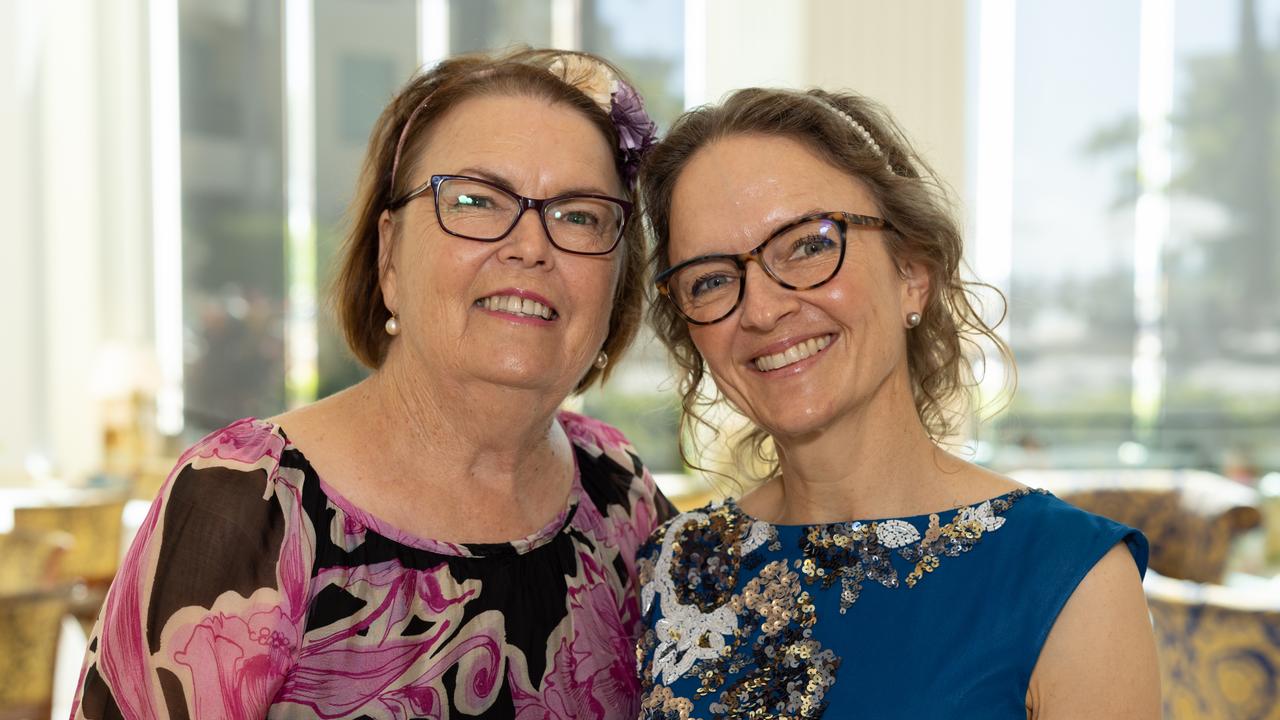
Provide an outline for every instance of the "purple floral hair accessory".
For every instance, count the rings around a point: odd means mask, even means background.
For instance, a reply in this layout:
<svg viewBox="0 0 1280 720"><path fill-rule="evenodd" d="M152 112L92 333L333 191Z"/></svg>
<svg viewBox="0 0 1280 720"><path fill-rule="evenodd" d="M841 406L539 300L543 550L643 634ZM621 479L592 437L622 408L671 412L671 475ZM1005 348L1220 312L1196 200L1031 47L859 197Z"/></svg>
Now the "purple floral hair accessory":
<svg viewBox="0 0 1280 720"><path fill-rule="evenodd" d="M628 186L632 185L638 173L640 163L646 153L656 142L656 125L645 110L640 96L632 86L620 79L611 97L610 117L619 134L619 144L623 159L623 170L624 180Z"/></svg>
<svg viewBox="0 0 1280 720"><path fill-rule="evenodd" d="M555 57L547 68L553 75L584 93L608 114L619 135L619 147L622 157L622 171L624 182L631 187L638 173L640 163L648 149L656 144L656 125L645 110L640 96L632 86L620 78L605 64L587 55L568 53Z"/></svg>

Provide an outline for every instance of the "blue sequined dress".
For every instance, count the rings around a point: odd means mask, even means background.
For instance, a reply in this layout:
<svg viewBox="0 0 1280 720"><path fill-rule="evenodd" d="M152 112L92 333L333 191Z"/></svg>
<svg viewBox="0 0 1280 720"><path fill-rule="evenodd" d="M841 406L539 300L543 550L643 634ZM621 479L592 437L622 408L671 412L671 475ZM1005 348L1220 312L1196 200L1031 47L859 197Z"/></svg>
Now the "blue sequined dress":
<svg viewBox="0 0 1280 720"><path fill-rule="evenodd" d="M646 626L637 653L643 688L642 718L669 720L728 718L1026 718L1026 690L1041 648L1061 608L1088 571L1113 545L1124 541L1144 574L1148 552L1146 539L1135 530L1074 508L1045 491L1020 489L973 506L917 517L805 526L774 525L749 517L732 501L681 514L659 528L641 553L640 569Z"/></svg>

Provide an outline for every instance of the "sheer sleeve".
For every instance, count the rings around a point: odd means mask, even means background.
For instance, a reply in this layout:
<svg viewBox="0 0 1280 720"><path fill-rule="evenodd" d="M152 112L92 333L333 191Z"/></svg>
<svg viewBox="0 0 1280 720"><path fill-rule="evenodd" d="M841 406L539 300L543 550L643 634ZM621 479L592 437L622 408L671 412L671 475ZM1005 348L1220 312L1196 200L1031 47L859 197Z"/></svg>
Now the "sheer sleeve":
<svg viewBox="0 0 1280 720"><path fill-rule="evenodd" d="M109 591L100 617L91 635L72 713L73 718L263 717L295 660L304 628L310 566L314 557L314 535L301 509L301 481L281 472L280 459L285 443L274 425L245 419L207 437L183 456L151 507Z"/></svg>

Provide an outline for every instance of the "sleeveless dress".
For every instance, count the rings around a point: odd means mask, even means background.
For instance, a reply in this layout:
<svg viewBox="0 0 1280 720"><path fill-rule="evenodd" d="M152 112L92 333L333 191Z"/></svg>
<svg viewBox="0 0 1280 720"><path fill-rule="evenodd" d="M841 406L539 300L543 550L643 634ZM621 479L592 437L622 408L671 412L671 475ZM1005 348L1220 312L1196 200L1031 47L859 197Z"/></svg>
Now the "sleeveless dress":
<svg viewBox="0 0 1280 720"><path fill-rule="evenodd" d="M671 720L726 718L1025 718L1027 685L1043 644L1060 610L1087 572L1118 542L1125 542L1141 573L1145 573L1148 545L1140 532L1075 508L1042 490L1020 489L972 506L917 517L803 526L774 525L749 517L731 500L681 514L659 528L641 552L642 601L646 626L637 651L643 691L641 718Z"/></svg>
<svg viewBox="0 0 1280 720"><path fill-rule="evenodd" d="M557 417L572 442L576 472L565 508L542 529L518 541L490 544L458 544L410 536L361 511L330 488L277 425L247 418L212 434L185 453L155 501L121 567L90 640L72 717L181 718L636 718L639 687L634 670L634 645L640 626L635 556L640 543L673 511L620 432L597 421L565 411Z"/></svg>

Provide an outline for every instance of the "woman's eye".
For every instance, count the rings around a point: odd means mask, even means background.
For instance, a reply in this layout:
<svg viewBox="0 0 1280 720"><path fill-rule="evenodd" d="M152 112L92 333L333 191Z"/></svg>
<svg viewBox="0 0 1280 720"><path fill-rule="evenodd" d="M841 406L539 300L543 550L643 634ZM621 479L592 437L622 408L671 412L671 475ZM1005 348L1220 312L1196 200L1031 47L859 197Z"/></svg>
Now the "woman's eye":
<svg viewBox="0 0 1280 720"><path fill-rule="evenodd" d="M697 297L706 293L722 289L735 281L735 277L721 273L714 273L705 275L697 278L690 284L690 293L692 297Z"/></svg>
<svg viewBox="0 0 1280 720"><path fill-rule="evenodd" d="M471 193L458 194L451 203L454 208L464 208L487 209L493 207L494 203L490 197Z"/></svg>
<svg viewBox="0 0 1280 720"><path fill-rule="evenodd" d="M556 220L570 224L586 226L595 226L600 224L600 220L594 213L583 210L571 210L556 212Z"/></svg>
<svg viewBox="0 0 1280 720"><path fill-rule="evenodd" d="M813 257L831 251L837 247L836 243L830 238L818 234L814 234L798 239L793 245L791 257L797 259Z"/></svg>

